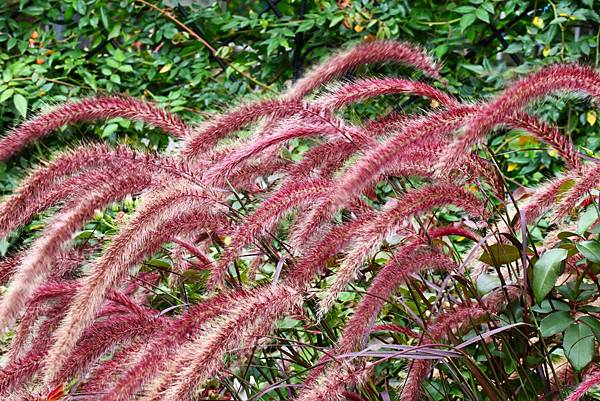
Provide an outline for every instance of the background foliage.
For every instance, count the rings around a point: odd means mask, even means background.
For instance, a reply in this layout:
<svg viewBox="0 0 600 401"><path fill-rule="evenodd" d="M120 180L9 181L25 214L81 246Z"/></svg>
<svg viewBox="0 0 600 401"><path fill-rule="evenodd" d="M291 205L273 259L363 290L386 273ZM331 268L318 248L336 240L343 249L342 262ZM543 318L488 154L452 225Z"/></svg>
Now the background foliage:
<svg viewBox="0 0 600 401"><path fill-rule="evenodd" d="M505 1L475 0L458 2L408 1L312 1L304 0L234 1L222 2L181 0L171 8L177 0L153 3L153 9L139 0L10 0L0 7L0 68L3 74L0 89L0 119L4 130L45 105L96 93L125 93L155 101L177 112L194 111L203 113L227 106L243 97L267 94L283 86L324 55L351 42L379 39L400 39L422 44L445 64L442 75L448 79L448 91L461 96L478 98L495 91L514 76L557 61L580 62L597 66L600 62L598 2L591 1ZM595 123L595 113L571 108L563 115L564 101L558 101L543 108L551 120L558 120L574 136ZM111 141L139 140L141 128L110 122L94 131L76 134L95 135ZM552 162L528 155L535 162L521 158L510 161L528 173ZM585 144L592 152L598 147L598 137L588 135ZM149 135L149 146L166 146L156 135ZM186 25L181 27L172 17Z"/></svg>
<svg viewBox="0 0 600 401"><path fill-rule="evenodd" d="M474 0L462 2L345 0L336 1L276 0L247 2L107 0L9 0L0 6L0 124L2 132L48 105L98 93L125 93L158 103L189 118L204 116L244 99L268 96L289 83L323 56L351 42L391 38L419 43L443 62L446 90L463 98L476 99L498 91L509 80L553 62L579 62L598 67L600 63L600 21L598 1L504 1ZM0 189L8 194L26 169L66 144L99 140L155 149L169 148L168 137L119 119L100 124L66 128L59 135L33 146L30 152L0 166ZM582 281L575 288L560 288L556 300L540 304L535 312L540 315L542 336L551 338L565 332L563 348L578 347L576 366L590 362L595 340L579 332L592 330L586 325L577 324L567 312L595 301L595 287ZM489 142L511 187L533 184L555 173L561 167L557 157L529 136L517 131ZM537 108L544 119L557 123L590 156L600 148L597 115L587 103L556 97ZM281 323L278 334L287 341L324 346L330 345L358 294L345 292L333 313L318 324L288 318ZM283 378L278 371L249 367L222 385L229 387L228 396L243 393L235 387L243 387L260 399L267 384L276 385ZM294 361L290 369L301 372L316 356L306 347L287 347L262 356L265 366L275 366L283 359ZM99 216L81 235L82 240L115 232L117 213L134 209L133 199ZM530 357L533 364L541 351L528 355L524 338L516 341L514 355L494 355L484 373L493 375L493 363L501 364L506 376L520 373L518 357ZM417 109L422 105L413 99L392 97L347 111L360 119L378 109ZM381 391L403 375L403 364L382 364L389 382L368 385L362 396L379 399ZM429 395L432 399L451 399L464 393L459 386L447 388L443 380L431 380ZM28 241L38 228L35 221L27 230L0 243L0 253ZM568 248L600 264L594 244ZM158 290L171 295L156 302L166 307L183 294L167 287ZM555 270L565 256L559 252L539 267L548 271ZM591 238L597 233L587 233L586 220L598 217L592 207L582 218L582 233ZM169 268L169 259L160 257L147 263ZM535 377L523 376L522 385L541 386ZM190 303L197 297L192 285L183 293ZM301 142L289 148L292 157L303 150ZM447 367L449 375L468 374L454 366ZM224 391L207 392L207 397L224 397ZM286 399L285 392L276 390L270 396ZM262 377L261 383L243 381L251 377ZM394 316L393 302L383 314ZM481 352L473 359L490 357ZM495 283L479 283L484 288ZM385 262L385 255L374 264ZM538 228L532 235L542 236ZM410 287L405 295L413 297Z"/></svg>

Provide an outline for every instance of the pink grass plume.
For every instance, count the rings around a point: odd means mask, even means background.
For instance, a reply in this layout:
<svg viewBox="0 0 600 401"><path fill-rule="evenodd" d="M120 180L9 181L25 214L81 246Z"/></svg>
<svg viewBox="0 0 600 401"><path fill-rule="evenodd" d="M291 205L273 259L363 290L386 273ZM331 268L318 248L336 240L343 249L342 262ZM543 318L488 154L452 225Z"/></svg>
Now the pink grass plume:
<svg viewBox="0 0 600 401"><path fill-rule="evenodd" d="M65 125L78 122L119 117L147 123L179 138L186 136L189 131L189 127L177 117L150 103L124 96L102 97L90 98L72 102L56 107L50 111L42 113L15 128L0 140L0 160L4 160L16 153L24 146L47 135L51 132Z"/></svg>

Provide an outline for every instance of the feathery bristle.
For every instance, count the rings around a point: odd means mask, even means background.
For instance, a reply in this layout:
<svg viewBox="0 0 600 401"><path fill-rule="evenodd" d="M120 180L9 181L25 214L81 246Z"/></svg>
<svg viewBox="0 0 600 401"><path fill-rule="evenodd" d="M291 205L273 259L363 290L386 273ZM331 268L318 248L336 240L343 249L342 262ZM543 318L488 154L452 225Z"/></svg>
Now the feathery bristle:
<svg viewBox="0 0 600 401"><path fill-rule="evenodd" d="M410 66L434 78L439 78L440 66L433 61L429 56L420 49L409 44L390 41L376 41L369 43L363 43L332 57L316 67L299 80L284 94L284 98L295 99L301 99L326 83L359 66L372 63L394 62Z"/></svg>
<svg viewBox="0 0 600 401"><path fill-rule="evenodd" d="M140 100L128 97L96 97L73 102L59 106L48 112L42 113L17 127L0 139L0 160L4 160L13 155L26 145L65 125L83 121L88 121L120 117L137 121L141 121L157 127L179 138L185 137L190 130L188 126L177 117L154 105Z"/></svg>
<svg viewBox="0 0 600 401"><path fill-rule="evenodd" d="M600 101L600 73L589 68L576 65L564 65L558 64L540 70L521 79L509 87L493 100L481 108L470 120L464 131L445 152L440 161L440 168L451 166L467 153L470 145L482 139L484 135L512 114L519 111L528 104L538 99L556 92L565 92L582 93Z"/></svg>
<svg viewBox="0 0 600 401"><path fill-rule="evenodd" d="M42 212L49 215L41 231L24 240L29 249L11 249L0 263L0 282L8 286L0 301L0 330L18 321L0 376L0 394L15 399L43 399L62 394L67 385L105 401L183 401L198 398L198 389L210 379L228 380L231 354L239 360L257 357L251 350L269 343L277 321L286 316L308 318L328 311L355 276L362 272L371 284L355 306L340 336L308 371L297 401L361 401L355 392L375 371L369 344L373 331L392 331L425 349L444 344L450 345L471 330L496 322L512 300L528 301L527 248L543 250L560 245L559 232L576 230L574 216L588 206L600 174L599 161L579 153L569 135L523 110L530 103L556 91L581 92L600 101L600 73L574 64L551 66L521 79L490 101L463 102L433 84L397 77L356 77L325 85L371 63L400 63L436 79L441 69L422 49L403 43L377 40L348 49L324 61L277 98L244 103L194 127L154 105L125 97L100 97L67 103L21 124L0 140L0 160L8 158L26 145L69 123L118 117L145 122L175 136L181 153L151 154L120 146L91 145L73 149L36 168L0 206L0 236L6 237ZM525 131L556 150L564 161L564 172L535 189L513 193L494 153L487 148L473 151L470 146L498 127ZM472 261L493 243L507 243L522 241L524 255L513 281L481 298L471 290ZM343 108L381 95L421 96L431 101L427 112L414 107L360 122L350 121ZM76 234L99 211L131 194L136 200L124 202L124 213L115 208L116 234L103 239L104 230L88 240ZM424 288L423 300L429 298L429 289L438 294L435 303L419 302L419 316L399 297L408 316L376 324L388 300ZM416 401L434 362L415 353L400 399ZM557 228L538 244L521 224L533 224L549 210ZM580 253L566 258L567 273L592 274ZM576 401L600 380L592 368L569 400ZM182 294L163 311L158 310L163 287ZM327 289L317 311L302 299L315 293L317 289ZM173 265L144 264L145 258L167 258ZM251 267L240 271L237 257L252 258ZM392 256L386 264L379 266L378 251ZM458 243L466 239L476 242L470 251ZM249 245L259 249L259 253L241 254ZM266 270L275 267L271 282L266 284ZM113 212L104 214L102 224L111 222Z"/></svg>

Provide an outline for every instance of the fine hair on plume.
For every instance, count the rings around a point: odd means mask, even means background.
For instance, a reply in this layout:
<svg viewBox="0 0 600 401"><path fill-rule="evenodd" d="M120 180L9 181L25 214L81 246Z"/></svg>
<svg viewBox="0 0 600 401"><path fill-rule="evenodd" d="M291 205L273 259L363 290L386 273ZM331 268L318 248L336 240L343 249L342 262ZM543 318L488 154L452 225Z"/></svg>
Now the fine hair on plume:
<svg viewBox="0 0 600 401"><path fill-rule="evenodd" d="M408 43L376 40L343 49L322 61L278 95L237 104L201 123L191 123L152 103L126 96L98 96L57 104L9 130L0 140L0 160L7 161L37 141L66 125L118 118L144 123L172 137L177 150L168 152L135 150L126 145L87 144L65 150L30 170L15 189L0 202L0 235L5 238L40 217L41 229L18 249L11 248L0 264L0 283L7 288L0 298L0 330L14 332L0 374L0 396L44 399L55 390L71 387L102 401L182 401L195 399L207 384L238 374L231 361L251 360L255 348L274 346L278 321L297 315L322 323L359 276L364 289L341 320L343 326L323 335L331 344L315 346L306 374L292 377L289 398L301 401L363 401L360 390L379 372L368 353L372 340L404 338L412 351L398 392L402 401L418 401L428 376L444 361L429 357L444 346L453 347L462 336L500 324L511 303L523 297L528 302L531 290L522 271L485 296L466 290L446 291L453 282L470 282L474 257L497 243L506 243L545 216L559 227L570 227L600 180L600 161L582 155L569 136L528 107L554 93L576 93L600 102L600 72L577 64L553 64L523 76L490 99L463 100L448 91L443 80L443 66L422 48ZM497 129L520 130L553 149L562 161L560 173L543 181L528 197L513 201L521 214L515 214L513 231L507 229L509 193L505 177L487 148L480 145ZM98 212L133 196L136 201L126 217L121 216L110 235L83 245L78 235ZM348 118L349 109L389 96L415 97L421 106L385 112L362 120ZM406 309L406 316L390 321L386 306L391 299L405 306L414 289L438 292L434 303L426 299L427 311ZM377 64L407 67L410 76L361 76L362 66ZM600 381L598 372L590 368L567 400L576 401ZM183 295L161 310L152 294L165 288ZM173 262L167 266L145 263L158 254ZM568 257L568 268L576 272L581 258ZM289 148L300 142L305 150L291 158ZM191 284L198 293L189 298L186 290Z"/></svg>

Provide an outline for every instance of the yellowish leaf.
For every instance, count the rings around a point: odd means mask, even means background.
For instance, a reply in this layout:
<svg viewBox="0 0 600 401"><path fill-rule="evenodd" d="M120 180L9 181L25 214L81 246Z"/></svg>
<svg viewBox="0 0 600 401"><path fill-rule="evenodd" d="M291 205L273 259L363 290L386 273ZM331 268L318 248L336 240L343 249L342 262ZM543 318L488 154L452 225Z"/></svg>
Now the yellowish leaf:
<svg viewBox="0 0 600 401"><path fill-rule="evenodd" d="M517 140L518 145L521 146L526 146L531 144L532 145L536 143L537 141L532 137L528 135L520 135Z"/></svg>
<svg viewBox="0 0 600 401"><path fill-rule="evenodd" d="M544 57L548 57L548 56L550 53L550 48L546 46L543 50L542 53Z"/></svg>
<svg viewBox="0 0 600 401"><path fill-rule="evenodd" d="M160 74L166 73L171 70L172 66L172 64L170 63L165 65L159 70L159 72Z"/></svg>
<svg viewBox="0 0 600 401"><path fill-rule="evenodd" d="M516 170L518 168L518 164L514 163L509 163L507 169L508 173L509 172Z"/></svg>
<svg viewBox="0 0 600 401"><path fill-rule="evenodd" d="M594 125L597 119L597 116L596 111L592 110L586 113L586 121L592 126Z"/></svg>
<svg viewBox="0 0 600 401"><path fill-rule="evenodd" d="M554 149L550 149L549 151L548 149L548 154L552 157L557 157L558 155L558 151Z"/></svg>
<svg viewBox="0 0 600 401"><path fill-rule="evenodd" d="M563 195L567 193L575 184L575 181L571 179L566 181L560 186L558 192L557 190L556 198L557 202L559 202L563 199Z"/></svg>

